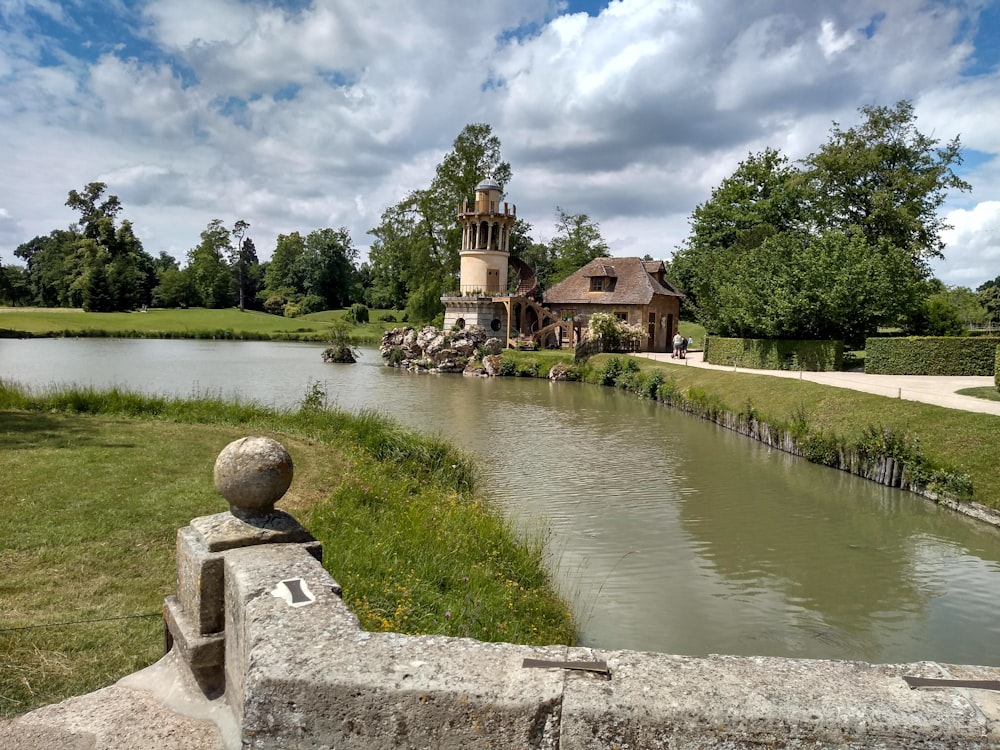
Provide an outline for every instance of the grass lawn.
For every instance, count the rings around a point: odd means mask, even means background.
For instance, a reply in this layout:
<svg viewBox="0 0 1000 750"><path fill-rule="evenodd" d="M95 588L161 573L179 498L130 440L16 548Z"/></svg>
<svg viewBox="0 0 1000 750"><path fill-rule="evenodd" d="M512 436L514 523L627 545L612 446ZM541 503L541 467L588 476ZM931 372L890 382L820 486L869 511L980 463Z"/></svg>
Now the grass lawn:
<svg viewBox="0 0 1000 750"><path fill-rule="evenodd" d="M476 487L475 470L467 458L436 439L418 436L379 416L314 410L277 412L250 404L165 399L111 391L63 389L45 394L28 393L0 381L0 534L5 541L0 556L0 715L11 715L98 688L156 660L162 654L161 606L175 583L174 548L177 530L195 517L228 509L211 482L217 453L231 440L250 434L272 435L288 448L296 467L292 487L279 506L294 514L324 543L326 566L344 588L344 598L368 630L474 636L482 640L543 644L575 642L573 618L549 584L540 539L521 538ZM127 617L98 623L50 624Z"/></svg>
<svg viewBox="0 0 1000 750"><path fill-rule="evenodd" d="M955 392L960 395L966 395L987 400L996 401L1000 401L1000 392L994 387L978 387L972 388L961 389Z"/></svg>
<svg viewBox="0 0 1000 750"><path fill-rule="evenodd" d="M0 307L0 335L22 332L34 335L82 335L172 337L183 338L256 338L294 339L301 338L323 339L327 334L330 320L345 318L346 310L328 311L295 318L286 318L256 311L240 311L236 308L220 309L151 309L146 312L106 313L88 313L78 309L62 308ZM401 319L401 311L371 310L369 323L356 326L351 335L365 341L378 339L384 331L402 324L378 320L388 314Z"/></svg>

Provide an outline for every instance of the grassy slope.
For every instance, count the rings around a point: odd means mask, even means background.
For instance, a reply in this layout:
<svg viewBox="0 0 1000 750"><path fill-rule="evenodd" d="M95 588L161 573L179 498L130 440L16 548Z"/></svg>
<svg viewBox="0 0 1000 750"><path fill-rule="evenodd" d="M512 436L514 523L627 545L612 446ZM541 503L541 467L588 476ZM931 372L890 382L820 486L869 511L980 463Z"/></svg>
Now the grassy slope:
<svg viewBox="0 0 1000 750"><path fill-rule="evenodd" d="M850 439L857 438L868 425L891 429L917 437L926 456L937 464L968 473L972 477L975 500L993 507L1000 506L1000 417L951 409L917 402L895 399L801 381L757 375L700 369L661 363L668 377L674 377L681 388L698 387L720 397L729 410L745 410L749 400L762 421L778 424L790 424L797 413L805 416L805 423L810 431L832 433ZM656 367L650 360L640 364L644 370Z"/></svg>
<svg viewBox="0 0 1000 750"><path fill-rule="evenodd" d="M320 412L277 413L255 406L155 399L128 394L71 390L31 397L0 382L0 533L4 541L0 587L0 715L10 715L100 687L158 658L163 645L159 609L174 585L175 531L194 517L226 510L210 482L215 458L225 443L247 434L271 434L289 449L296 467L293 486L280 505L300 518L324 544L326 565L343 586L345 599L368 629L475 636L481 639L534 643L573 642L573 618L549 585L539 541L519 539L502 515L475 491L474 472L467 459L436 440L416 436L378 416ZM26 629L30 626L151 613L155 617Z"/></svg>

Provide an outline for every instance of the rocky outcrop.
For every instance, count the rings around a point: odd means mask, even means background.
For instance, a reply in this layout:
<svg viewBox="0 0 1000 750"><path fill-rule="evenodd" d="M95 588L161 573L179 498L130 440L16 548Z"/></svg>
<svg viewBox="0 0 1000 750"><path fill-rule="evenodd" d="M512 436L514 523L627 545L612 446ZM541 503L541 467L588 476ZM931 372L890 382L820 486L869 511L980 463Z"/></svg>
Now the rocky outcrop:
<svg viewBox="0 0 1000 750"><path fill-rule="evenodd" d="M383 335L380 345L380 353L387 366L399 367L412 371L459 373L478 375L490 374L480 360L485 355L496 355L503 350L503 343L481 327L473 326L456 331L444 332L432 326L427 326L419 330L409 327L390 330Z"/></svg>

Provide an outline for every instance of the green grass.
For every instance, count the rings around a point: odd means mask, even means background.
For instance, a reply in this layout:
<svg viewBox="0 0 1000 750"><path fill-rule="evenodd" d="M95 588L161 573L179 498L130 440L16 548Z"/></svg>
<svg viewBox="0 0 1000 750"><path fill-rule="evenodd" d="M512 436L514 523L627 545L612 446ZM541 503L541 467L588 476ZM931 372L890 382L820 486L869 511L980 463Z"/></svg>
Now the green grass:
<svg viewBox="0 0 1000 750"><path fill-rule="evenodd" d="M960 395L966 395L987 400L996 401L1000 401L1000 394L996 387L980 387L961 389L955 392Z"/></svg>
<svg viewBox="0 0 1000 750"><path fill-rule="evenodd" d="M236 308L222 309L152 309L145 312L115 313L90 313L68 308L20 308L0 308L0 336L32 335L37 336L110 336L164 338L232 338L237 339L322 340L326 338L331 320L344 318L347 310L327 311L295 318L286 318L256 311L240 311ZM370 323L354 326L351 337L360 343L377 342L383 331L403 324L378 321L379 317L389 314L401 319L403 313L387 310L370 310Z"/></svg>
<svg viewBox="0 0 1000 750"><path fill-rule="evenodd" d="M326 566L344 588L344 599L369 630L456 635L535 644L575 642L573 618L549 584L540 540L520 538L495 506L477 490L475 465L442 441L417 435L380 416L309 409L279 412L250 403L154 398L119 390L65 389L35 392L0 382L0 534L3 538L0 625L0 715L12 715L100 687L159 658L163 642L159 610L174 586L174 543L177 529L197 516L225 511L226 505L212 487L212 468L219 450L234 438L255 433L275 437L289 449L296 467L292 488L279 505L298 517L324 545ZM32 626L152 613L154 617L36 628Z"/></svg>
<svg viewBox="0 0 1000 750"><path fill-rule="evenodd" d="M683 320L679 322L679 331L683 337L694 339L694 346L699 349L703 348L706 334L705 328L697 323Z"/></svg>

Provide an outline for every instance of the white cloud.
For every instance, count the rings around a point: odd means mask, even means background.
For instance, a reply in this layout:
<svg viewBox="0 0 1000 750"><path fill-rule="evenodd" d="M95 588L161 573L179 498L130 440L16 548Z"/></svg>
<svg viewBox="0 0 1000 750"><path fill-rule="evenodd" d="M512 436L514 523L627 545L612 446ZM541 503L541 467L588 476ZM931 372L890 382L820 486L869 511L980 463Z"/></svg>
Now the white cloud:
<svg viewBox="0 0 1000 750"><path fill-rule="evenodd" d="M954 228L944 232L946 263L935 262L937 276L946 284L967 286L974 289L984 282L1000 275L1000 199L980 202L971 209L957 209L947 213L946 220Z"/></svg>
<svg viewBox="0 0 1000 750"><path fill-rule="evenodd" d="M104 5L98 0L75 4L33 3L56 18L56 31L27 20L26 3L5 1L0 12L0 134L6 175L0 202L9 215L0 221L0 251L74 220L64 203L67 191L99 178L120 196L148 251L184 255L211 219L248 219L261 258L269 257L278 233L344 226L364 249L383 209L427 182L457 133L469 122L491 122L514 169L509 196L541 239L551 237L556 205L598 220L614 252L666 257L685 237L689 212L751 152L772 145L799 159L822 145L833 119L850 126L862 105L914 100L921 129L945 140L960 132L967 148L1000 155L1000 82L996 74L963 78L962 71L976 53L970 43L975 26L970 6L921 0L765 0L614 0L598 15L558 13L556 0L474 4L428 0L419 4L382 0L316 0L295 11L270 2L158 0L144 4L138 39L104 39L91 57L60 40ZM941 275L976 274L991 263L991 226L980 214L1000 199L1000 160L982 162L969 177L975 192L948 203L955 226Z"/></svg>

